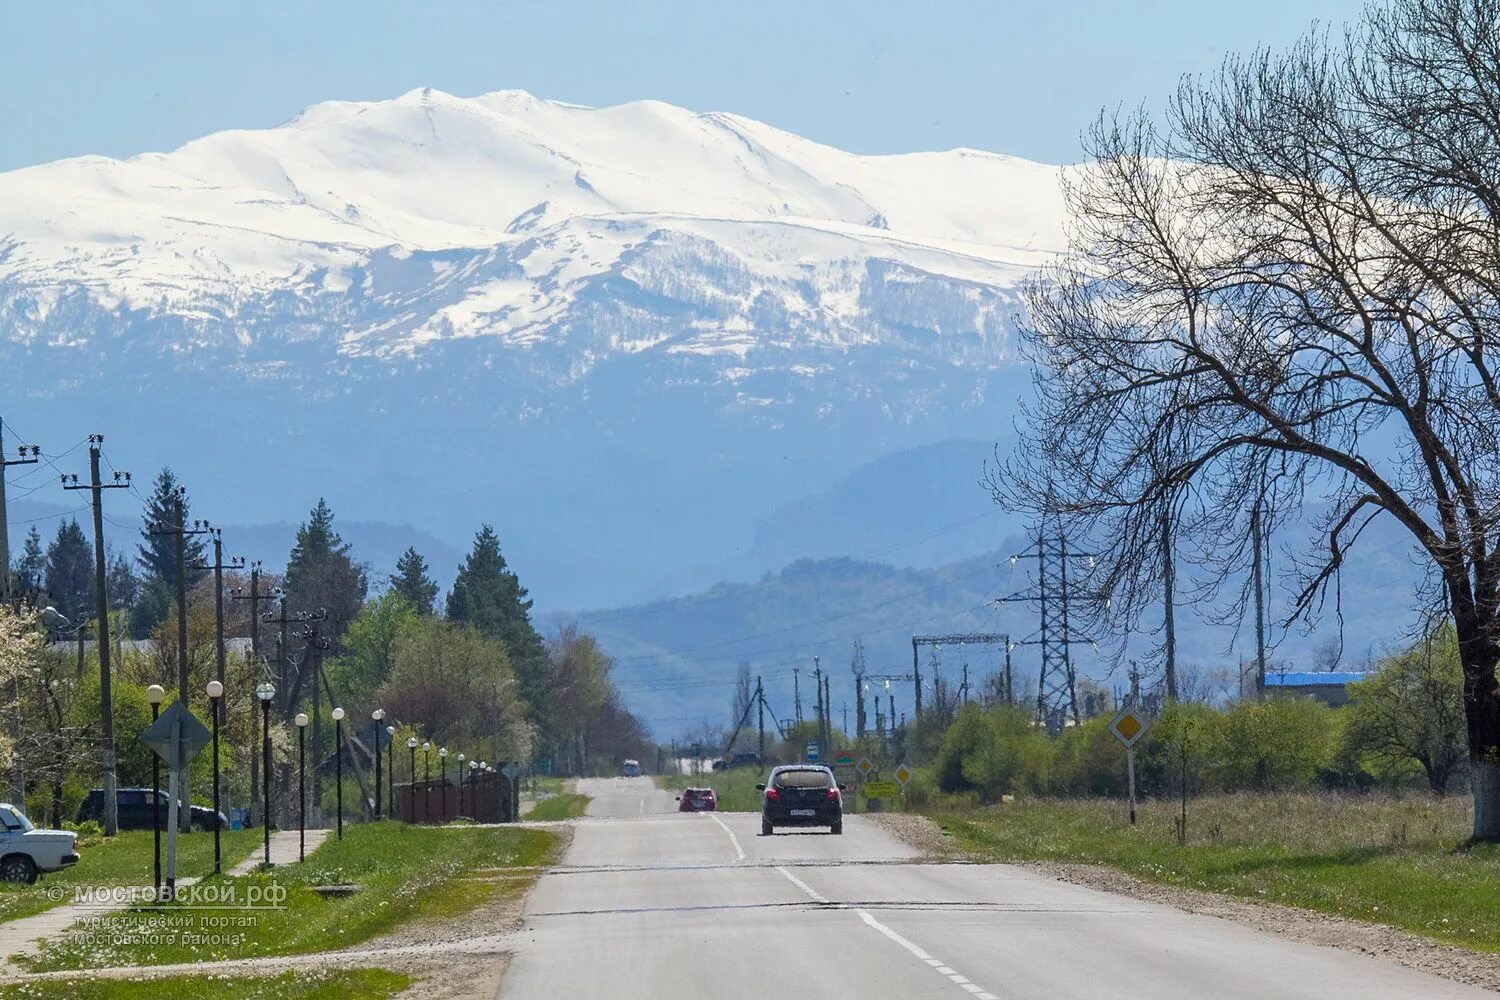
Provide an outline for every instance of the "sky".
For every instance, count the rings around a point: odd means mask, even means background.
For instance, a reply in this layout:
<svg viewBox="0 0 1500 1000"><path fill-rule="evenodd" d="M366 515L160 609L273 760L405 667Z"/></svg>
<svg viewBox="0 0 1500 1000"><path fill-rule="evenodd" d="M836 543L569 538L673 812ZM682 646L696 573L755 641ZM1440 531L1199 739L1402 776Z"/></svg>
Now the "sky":
<svg viewBox="0 0 1500 1000"><path fill-rule="evenodd" d="M1073 162L1080 157L1079 133L1102 107L1158 105L1184 73L1212 72L1227 52L1287 44L1317 20L1337 26L1358 13L1356 0L1260 0L1252 4L1205 0L1058 0L1018 3L1011 0L763 0L729 3L706 0L447 0L423 4L385 0L113 2L12 0L0 46L0 171L84 153L122 156L169 149L214 130L270 127L323 100L382 100L425 85L463 96L519 88L547 98L599 106L650 97L700 111L732 111L851 151L871 153L973 147L1050 162Z"/></svg>

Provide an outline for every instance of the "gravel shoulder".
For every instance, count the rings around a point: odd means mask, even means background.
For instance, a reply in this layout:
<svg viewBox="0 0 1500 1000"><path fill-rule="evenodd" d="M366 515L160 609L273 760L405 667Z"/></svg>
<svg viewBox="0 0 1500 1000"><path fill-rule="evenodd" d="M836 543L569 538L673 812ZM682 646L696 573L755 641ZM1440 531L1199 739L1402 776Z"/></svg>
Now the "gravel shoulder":
<svg viewBox="0 0 1500 1000"><path fill-rule="evenodd" d="M1224 919L1304 943L1360 953L1451 980L1500 992L1500 954L1470 951L1387 926L1277 904L1147 882L1120 871L1103 866L1020 861L1016 865L1065 882L1171 906L1186 912ZM921 852L926 859L937 862L964 862L973 860L929 817L909 814L868 814L870 820Z"/></svg>

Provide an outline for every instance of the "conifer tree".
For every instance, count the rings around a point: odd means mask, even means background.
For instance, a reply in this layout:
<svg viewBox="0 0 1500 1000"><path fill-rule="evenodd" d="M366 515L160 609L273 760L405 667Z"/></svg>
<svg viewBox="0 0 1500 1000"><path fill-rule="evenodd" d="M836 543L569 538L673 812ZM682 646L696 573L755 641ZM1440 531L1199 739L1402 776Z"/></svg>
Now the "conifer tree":
<svg viewBox="0 0 1500 1000"><path fill-rule="evenodd" d="M460 568L446 605L447 617L454 621L469 624L484 634L501 641L510 656L522 697L528 704L533 721L540 719L546 711L550 663L542 640L528 617L533 603L514 572L510 571L501 552L498 538L491 525L485 524L476 535L473 548Z"/></svg>
<svg viewBox="0 0 1500 1000"><path fill-rule="evenodd" d="M138 559L147 581L160 581L169 592L176 587L176 539L170 535L151 535L152 527L174 525L176 520L175 500L180 484L170 467L164 467L157 476L143 514L142 541L138 549ZM204 571L192 569L205 561L204 543L199 536L189 536L186 540L184 561L189 589L202 578ZM190 502L184 493L182 502L184 523L191 523Z"/></svg>
<svg viewBox="0 0 1500 1000"><path fill-rule="evenodd" d="M41 542L41 537L37 527L33 524L26 537L21 558L15 567L14 576L16 592L23 594L35 594L41 590L45 571L45 558Z"/></svg>
<svg viewBox="0 0 1500 1000"><path fill-rule="evenodd" d="M329 618L324 633L337 642L360 611L367 591L367 578L363 567L355 563L350 553L350 546L341 539L333 526L334 514L324 498L320 498L306 522L299 528L286 571L285 584L291 602L296 610L326 610Z"/></svg>
<svg viewBox="0 0 1500 1000"><path fill-rule="evenodd" d="M431 615L439 587L428 575L428 567L424 559L413 547L409 547L398 560L395 573L389 577L392 591L403 598L422 615Z"/></svg>
<svg viewBox="0 0 1500 1000"><path fill-rule="evenodd" d="M46 588L51 605L75 624L85 622L94 617L93 549L75 519L59 523L57 534L48 547L45 560Z"/></svg>

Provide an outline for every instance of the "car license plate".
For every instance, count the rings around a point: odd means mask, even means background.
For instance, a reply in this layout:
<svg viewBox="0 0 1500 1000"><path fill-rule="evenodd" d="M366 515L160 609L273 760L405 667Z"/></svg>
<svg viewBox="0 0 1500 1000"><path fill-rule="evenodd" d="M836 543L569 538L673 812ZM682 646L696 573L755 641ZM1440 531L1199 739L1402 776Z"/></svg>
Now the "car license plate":
<svg viewBox="0 0 1500 1000"><path fill-rule="evenodd" d="M815 815L815 810L811 809L794 809L790 811L790 816L801 817L810 817Z"/></svg>

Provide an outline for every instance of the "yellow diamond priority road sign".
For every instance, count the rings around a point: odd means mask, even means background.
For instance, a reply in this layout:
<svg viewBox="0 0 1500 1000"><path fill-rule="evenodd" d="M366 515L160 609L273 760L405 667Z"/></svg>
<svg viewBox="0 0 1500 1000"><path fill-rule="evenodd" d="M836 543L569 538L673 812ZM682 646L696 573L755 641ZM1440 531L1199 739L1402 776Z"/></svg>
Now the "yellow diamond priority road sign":
<svg viewBox="0 0 1500 1000"><path fill-rule="evenodd" d="M874 764L866 757L861 757L856 766L862 776L868 776L874 769Z"/></svg>
<svg viewBox="0 0 1500 1000"><path fill-rule="evenodd" d="M1150 719L1135 708L1124 708L1111 721L1108 728L1126 748L1130 748L1146 733L1150 726Z"/></svg>
<svg viewBox="0 0 1500 1000"><path fill-rule="evenodd" d="M903 763L897 767L894 773L896 781L904 788L912 776L910 769Z"/></svg>

